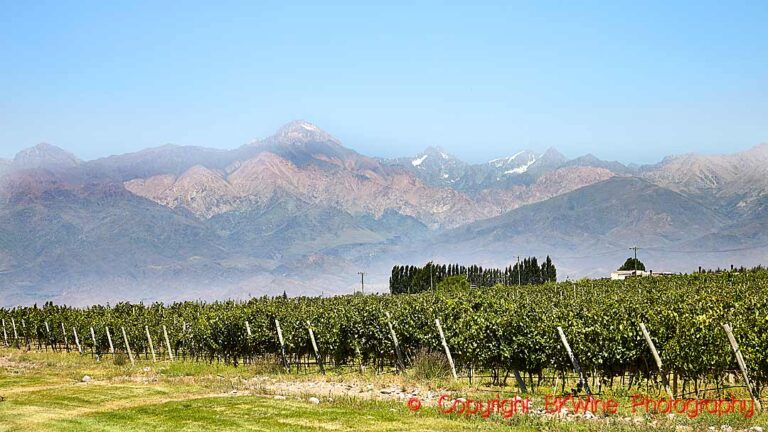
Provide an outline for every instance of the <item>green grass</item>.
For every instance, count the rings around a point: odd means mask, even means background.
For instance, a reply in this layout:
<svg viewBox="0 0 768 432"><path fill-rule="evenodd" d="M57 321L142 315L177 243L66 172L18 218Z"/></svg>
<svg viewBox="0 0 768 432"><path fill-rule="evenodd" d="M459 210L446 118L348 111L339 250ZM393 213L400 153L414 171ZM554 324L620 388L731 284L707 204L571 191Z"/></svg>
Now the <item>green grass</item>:
<svg viewBox="0 0 768 432"><path fill-rule="evenodd" d="M319 394L320 405L308 403L306 395L279 400L254 388L249 395L243 380L254 375L254 369L214 364L184 362L151 364L143 360L134 367L114 365L110 359L97 363L88 356L54 353L23 353L19 351L0 349L0 394L5 400L0 403L0 431L128 431L139 430L168 431L317 431L340 430L373 431L517 431L550 430L554 431L643 430L673 430L674 424L648 418L639 425L620 421L618 417L589 422L583 421L569 422L535 416L515 416L507 420L499 418L467 418L439 414L435 408L426 406L416 413L410 411L404 402L372 400L343 397L332 400ZM412 384L413 378L391 377L360 377L345 375L327 378L335 381L358 380L380 384L388 381ZM271 375L275 380L286 381L307 379L318 380L319 376ZM713 423L700 421L687 423L704 430ZM94 378L90 383L80 382L85 374ZM435 384L420 382L422 389ZM657 421L657 428L652 428L649 421ZM478 390L466 389L468 395Z"/></svg>

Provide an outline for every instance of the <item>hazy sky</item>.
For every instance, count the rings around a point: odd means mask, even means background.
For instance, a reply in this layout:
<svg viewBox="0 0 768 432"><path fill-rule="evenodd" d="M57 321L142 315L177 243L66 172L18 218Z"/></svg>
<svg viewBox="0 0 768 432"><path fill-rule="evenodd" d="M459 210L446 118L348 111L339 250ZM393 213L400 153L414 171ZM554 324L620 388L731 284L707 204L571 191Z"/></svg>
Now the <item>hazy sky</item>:
<svg viewBox="0 0 768 432"><path fill-rule="evenodd" d="M291 119L307 119L338 137L348 146L372 156L414 155L428 145L436 145L475 163L527 148L541 150L552 145L571 158L589 152L602 158L633 162L654 162L668 153L738 151L768 140L768 2L715 1L485 2L383 2L375 7L356 2L161 2L88 2L0 0L0 157L10 157L19 150L45 140L87 159L170 143L232 148L269 134Z"/></svg>

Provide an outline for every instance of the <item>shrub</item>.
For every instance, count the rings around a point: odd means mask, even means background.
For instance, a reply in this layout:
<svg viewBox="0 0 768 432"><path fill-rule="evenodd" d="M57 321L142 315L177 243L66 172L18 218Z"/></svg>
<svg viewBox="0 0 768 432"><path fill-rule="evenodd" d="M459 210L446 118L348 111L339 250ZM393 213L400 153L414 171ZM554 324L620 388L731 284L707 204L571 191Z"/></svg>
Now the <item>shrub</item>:
<svg viewBox="0 0 768 432"><path fill-rule="evenodd" d="M420 350L414 357L412 363L412 373L415 378L428 380L433 379L443 379L450 376L450 365L444 354L425 350Z"/></svg>
<svg viewBox="0 0 768 432"><path fill-rule="evenodd" d="M126 354L122 353L116 353L113 360L114 364L118 366L123 366L127 364L128 362L128 357Z"/></svg>

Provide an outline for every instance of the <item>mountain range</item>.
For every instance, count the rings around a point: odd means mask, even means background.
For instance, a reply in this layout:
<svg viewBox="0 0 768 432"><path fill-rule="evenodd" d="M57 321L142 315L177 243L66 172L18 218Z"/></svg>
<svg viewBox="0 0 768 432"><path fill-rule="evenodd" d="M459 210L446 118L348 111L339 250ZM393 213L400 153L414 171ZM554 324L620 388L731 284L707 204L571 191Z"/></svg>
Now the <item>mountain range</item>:
<svg viewBox="0 0 768 432"><path fill-rule="evenodd" d="M269 137L231 150L169 145L85 162L52 144L41 144L18 153L12 160L0 160L0 305L52 301L82 304L126 299L147 301L287 294L326 295L351 291L359 287L358 271L366 272L367 289L386 291L388 271L392 264L421 264L430 259L505 266L519 255L552 255L561 277L604 276L627 258L627 247L637 245L646 263L657 270L690 271L699 266L765 263L768 226L768 145L764 144L734 155L672 155L653 165L627 165L587 155L570 160L552 148L541 154L524 150L480 164L466 163L435 146L410 157L383 159L360 154L308 121L293 121Z"/></svg>

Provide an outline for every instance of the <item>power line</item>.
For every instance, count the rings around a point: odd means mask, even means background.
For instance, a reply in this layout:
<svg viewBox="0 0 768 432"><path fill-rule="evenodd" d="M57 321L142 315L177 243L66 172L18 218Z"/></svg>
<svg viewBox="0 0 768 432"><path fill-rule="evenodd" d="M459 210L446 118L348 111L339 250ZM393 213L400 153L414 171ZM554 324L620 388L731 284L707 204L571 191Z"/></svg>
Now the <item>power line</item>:
<svg viewBox="0 0 768 432"><path fill-rule="evenodd" d="M724 253L758 249L768 247L768 243L759 245L742 247L738 248L725 249L715 250L679 250L660 248L656 247L652 247L644 248L647 250L663 252L678 253Z"/></svg>
<svg viewBox="0 0 768 432"><path fill-rule="evenodd" d="M725 253L742 251L759 249L768 247L768 243L764 244L727 249L695 250L684 250L670 249L658 247L650 247L636 248L654 252L679 253L689 254L710 253ZM615 254L625 250L627 250L623 248L619 249L614 249L598 253L579 255L561 256L553 254L549 254L553 259L564 260L573 260L586 259ZM632 246L630 250L635 249Z"/></svg>
<svg viewBox="0 0 768 432"><path fill-rule="evenodd" d="M579 259L585 259L595 257L611 255L616 254L625 250L624 247L620 249L615 249L607 251L585 255L560 256L552 254L550 254L550 258L561 260L566 260L570 259L574 260Z"/></svg>

